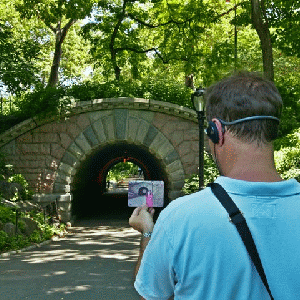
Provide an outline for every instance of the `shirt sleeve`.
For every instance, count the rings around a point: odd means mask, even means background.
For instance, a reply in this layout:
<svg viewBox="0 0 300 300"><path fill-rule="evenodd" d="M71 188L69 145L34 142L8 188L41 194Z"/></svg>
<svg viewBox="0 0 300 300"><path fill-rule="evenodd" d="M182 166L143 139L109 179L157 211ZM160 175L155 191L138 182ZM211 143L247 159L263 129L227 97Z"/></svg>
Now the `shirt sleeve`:
<svg viewBox="0 0 300 300"><path fill-rule="evenodd" d="M151 239L144 253L139 271L134 285L139 294L144 298L148 300L167 300L174 294L175 282L176 282L175 273L172 264L173 248L167 235L162 225L157 222L154 229Z"/></svg>

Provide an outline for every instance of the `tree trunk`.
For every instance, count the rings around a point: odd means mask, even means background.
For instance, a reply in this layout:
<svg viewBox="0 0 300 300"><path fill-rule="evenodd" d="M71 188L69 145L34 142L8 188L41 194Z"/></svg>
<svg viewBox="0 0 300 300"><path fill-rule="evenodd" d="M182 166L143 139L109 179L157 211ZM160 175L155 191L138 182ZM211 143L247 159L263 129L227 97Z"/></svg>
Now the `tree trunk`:
<svg viewBox="0 0 300 300"><path fill-rule="evenodd" d="M111 58L115 74L116 80L119 81L120 77L121 70L117 63L117 53L115 47L115 42L117 35L119 29L124 18L124 15L121 15L114 29L113 33L111 37L110 45L109 46L111 54Z"/></svg>
<svg viewBox="0 0 300 300"><path fill-rule="evenodd" d="M252 23L257 32L258 36L259 36L261 45L263 61L263 69L265 77L269 80L274 81L274 74L273 55L271 37L266 16L265 5L264 0L251 0L251 13Z"/></svg>
<svg viewBox="0 0 300 300"><path fill-rule="evenodd" d="M61 57L62 51L62 44L60 40L60 34L57 34L56 36L55 51L51 68L51 71L48 83L48 86L53 87L57 85L58 81L58 75Z"/></svg>
<svg viewBox="0 0 300 300"><path fill-rule="evenodd" d="M51 68L51 72L49 77L48 86L53 87L57 85L59 77L58 78L59 69L62 53L62 44L66 36L68 29L78 20L72 19L63 27L65 28L61 29L61 24L59 21L56 28L51 28L55 35L55 51Z"/></svg>

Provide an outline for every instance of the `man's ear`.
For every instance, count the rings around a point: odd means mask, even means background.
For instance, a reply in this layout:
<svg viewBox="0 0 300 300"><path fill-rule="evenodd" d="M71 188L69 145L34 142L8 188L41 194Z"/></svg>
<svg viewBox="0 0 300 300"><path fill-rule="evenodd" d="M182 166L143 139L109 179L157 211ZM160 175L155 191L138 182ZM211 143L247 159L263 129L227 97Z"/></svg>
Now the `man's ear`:
<svg viewBox="0 0 300 300"><path fill-rule="evenodd" d="M212 121L216 126L218 133L219 139L217 145L222 146L224 142L224 138L225 128L224 130L223 126L220 121L216 118L215 118L213 119L212 120Z"/></svg>

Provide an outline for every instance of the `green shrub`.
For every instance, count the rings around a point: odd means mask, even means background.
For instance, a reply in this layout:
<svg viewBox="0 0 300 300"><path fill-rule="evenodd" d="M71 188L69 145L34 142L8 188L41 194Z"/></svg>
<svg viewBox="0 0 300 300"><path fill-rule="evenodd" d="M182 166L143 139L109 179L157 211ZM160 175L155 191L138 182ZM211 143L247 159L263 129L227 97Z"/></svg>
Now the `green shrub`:
<svg viewBox="0 0 300 300"><path fill-rule="evenodd" d="M48 217L45 223L43 213L33 211L29 213L21 213L20 217L24 217L31 218L38 224L39 229L34 231L28 238L24 235L8 236L4 231L0 231L0 252L12 250L17 250L28 246L34 243L40 243L51 238L55 235L60 235L66 232L66 228L64 224L57 226L52 225L47 223ZM0 205L0 219L3 224L10 222L15 223L15 212L11 209ZM18 227L22 233L25 228L25 223L19 220Z"/></svg>
<svg viewBox="0 0 300 300"><path fill-rule="evenodd" d="M29 240L31 242L36 243L40 243L42 240L41 232L38 230L36 230L30 235Z"/></svg>
<svg viewBox="0 0 300 300"><path fill-rule="evenodd" d="M16 98L15 102L17 109L18 114L20 118L24 119L39 116L43 117L48 114L58 115L67 111L72 101L72 98L66 96L66 88L60 86L56 87L42 87L38 88L33 92L29 91L24 93L19 97Z"/></svg>
<svg viewBox="0 0 300 300"><path fill-rule="evenodd" d="M5 245L2 249L0 247L0 251L18 250L26 247L30 245L31 244L27 237L26 237L22 235L14 235L16 236L7 237Z"/></svg>
<svg viewBox="0 0 300 300"><path fill-rule="evenodd" d="M2 252L12 250L18 250L28 246L31 244L28 238L22 235L10 236L7 235L4 231L0 231L0 252Z"/></svg>
<svg viewBox="0 0 300 300"><path fill-rule="evenodd" d="M29 200L31 199L33 195L33 191L32 191L29 189L29 185L25 178L22 174L15 174L11 176L6 180L9 182L13 182L18 183L25 189L21 191L20 192L20 199L16 199L19 200Z"/></svg>
<svg viewBox="0 0 300 300"><path fill-rule="evenodd" d="M300 128L294 130L289 134L282 138L275 141L275 149L277 149L274 154L275 159L275 163L277 171L279 172L283 179L289 179L294 178L300 181Z"/></svg>
<svg viewBox="0 0 300 300"><path fill-rule="evenodd" d="M184 84L174 81L167 80L167 79L163 77L161 78L149 78L143 81L135 80L121 81L111 81L104 83L93 82L89 81L81 83L82 84L72 86L67 92L67 96L73 97L77 100L82 101L90 101L95 99L125 97L132 97L149 99L168 102L185 106L190 106L191 90L187 88Z"/></svg>
<svg viewBox="0 0 300 300"><path fill-rule="evenodd" d="M4 224L10 222L15 223L15 212L11 209L2 205L0 205L0 221Z"/></svg>
<svg viewBox="0 0 300 300"><path fill-rule="evenodd" d="M9 182L14 182L20 184L23 188L22 192L20 190L20 195L16 195L16 198L13 200L28 200L32 199L33 191L29 189L29 185L25 178L22 174L14 174L13 166L12 165L8 165L5 161L5 156L4 154L0 152L0 180L3 180ZM1 197L1 192L0 195Z"/></svg>
<svg viewBox="0 0 300 300"><path fill-rule="evenodd" d="M112 181L117 181L117 182L122 179L127 178L133 175L137 175L138 173L138 166L133 163L129 162L122 162L118 163L111 168L107 175L107 180Z"/></svg>
<svg viewBox="0 0 300 300"><path fill-rule="evenodd" d="M294 178L300 181L300 147L285 147L277 151L275 151L275 163L277 171L278 171L283 179L289 179Z"/></svg>
<svg viewBox="0 0 300 300"><path fill-rule="evenodd" d="M0 252L2 248L3 250L5 246L6 245L8 240L8 236L6 232L5 234L5 232L1 230L0 233Z"/></svg>

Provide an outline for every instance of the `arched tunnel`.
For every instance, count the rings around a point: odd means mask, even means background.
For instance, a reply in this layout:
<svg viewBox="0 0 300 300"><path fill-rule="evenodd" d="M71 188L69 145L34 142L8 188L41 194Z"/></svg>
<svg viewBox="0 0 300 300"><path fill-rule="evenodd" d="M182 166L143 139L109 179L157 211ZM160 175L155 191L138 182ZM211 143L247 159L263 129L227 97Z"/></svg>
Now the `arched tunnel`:
<svg viewBox="0 0 300 300"><path fill-rule="evenodd" d="M162 167L161 162L157 159L146 149L140 146L124 143L109 145L99 148L82 162L74 178L71 191L73 195L72 208L72 215L79 219L86 218L113 219L128 219L133 211L133 208L128 207L128 194L120 193L106 193L106 178L109 171L116 164L123 161L132 162L140 167L143 172L145 180L160 180L164 181L164 207L169 203L168 194L168 186L167 177ZM157 217L162 208L156 208L155 219Z"/></svg>

